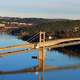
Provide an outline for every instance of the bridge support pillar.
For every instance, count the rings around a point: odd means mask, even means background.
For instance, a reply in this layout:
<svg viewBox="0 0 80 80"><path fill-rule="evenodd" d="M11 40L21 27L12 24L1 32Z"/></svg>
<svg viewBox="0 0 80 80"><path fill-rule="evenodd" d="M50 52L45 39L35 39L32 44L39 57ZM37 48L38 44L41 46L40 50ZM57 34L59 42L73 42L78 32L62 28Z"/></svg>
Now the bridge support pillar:
<svg viewBox="0 0 80 80"><path fill-rule="evenodd" d="M42 73L43 71L42 76L42 80L44 80L44 70L45 58L45 32L40 32L39 37L39 68L42 69Z"/></svg>
<svg viewBox="0 0 80 80"><path fill-rule="evenodd" d="M42 61L46 60L45 59L45 32L40 32L39 39L39 59Z"/></svg>

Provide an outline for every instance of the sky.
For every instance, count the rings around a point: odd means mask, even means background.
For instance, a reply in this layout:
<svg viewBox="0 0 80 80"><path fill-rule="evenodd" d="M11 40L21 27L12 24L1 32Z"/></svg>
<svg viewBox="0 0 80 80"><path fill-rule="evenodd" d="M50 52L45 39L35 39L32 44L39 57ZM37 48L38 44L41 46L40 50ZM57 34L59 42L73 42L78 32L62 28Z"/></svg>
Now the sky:
<svg viewBox="0 0 80 80"><path fill-rule="evenodd" d="M62 18L73 19L80 19L80 0L0 0L0 16L8 16L12 17L10 16L15 17L30 17L45 18L54 18L52 19L56 18L60 18L64 19Z"/></svg>

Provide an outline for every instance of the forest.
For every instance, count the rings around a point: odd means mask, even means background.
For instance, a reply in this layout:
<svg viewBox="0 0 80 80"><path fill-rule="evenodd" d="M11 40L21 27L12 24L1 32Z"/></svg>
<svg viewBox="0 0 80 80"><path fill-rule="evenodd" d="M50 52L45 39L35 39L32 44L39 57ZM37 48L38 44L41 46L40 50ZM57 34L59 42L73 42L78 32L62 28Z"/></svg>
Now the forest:
<svg viewBox="0 0 80 80"><path fill-rule="evenodd" d="M19 27L18 25L18 29L9 29L8 32L9 34L16 35L21 38L24 38L26 36L31 36L41 31L45 31L47 35L55 36L53 37L56 38L73 37L77 37L80 36L80 20L76 20L64 19L51 19L37 18L19 18L9 17L5 17L0 19L0 23L3 23L7 24L9 22L15 22L22 23L26 23L26 24L30 23L33 25L29 26L28 25L26 26L21 26Z"/></svg>

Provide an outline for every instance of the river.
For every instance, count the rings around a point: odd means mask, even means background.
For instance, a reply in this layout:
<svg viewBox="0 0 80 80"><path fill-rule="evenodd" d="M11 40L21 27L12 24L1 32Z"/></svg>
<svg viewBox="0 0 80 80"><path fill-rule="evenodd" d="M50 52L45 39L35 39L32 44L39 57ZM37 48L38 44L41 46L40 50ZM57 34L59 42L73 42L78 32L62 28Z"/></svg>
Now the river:
<svg viewBox="0 0 80 80"><path fill-rule="evenodd" d="M28 54L29 53L21 54L13 55L2 57L0 57L0 71L14 71L26 69L31 68L37 65L38 65L38 60L34 59L32 59L32 56L38 56L38 52L39 54L38 50L36 50L32 52ZM80 59L79 57L66 55L66 54L57 50L49 51L46 48L46 59L45 64L49 66L57 66L61 67L65 66L74 65L80 64ZM45 80L80 80L80 69L71 69L67 70L63 69L64 70L52 70L44 72L44 77L43 75L44 79ZM39 78L39 77L43 77L42 76L41 73L42 75L41 71L39 75L39 72L28 73L26 72L27 73L22 72L24 73L8 74L0 74L0 80L39 80ZM23 41L14 36L5 34L1 34L0 37L0 47L15 45L20 44L25 44L25 41ZM5 51L0 51L0 53L4 52ZM40 79L40 80L44 80L42 79Z"/></svg>

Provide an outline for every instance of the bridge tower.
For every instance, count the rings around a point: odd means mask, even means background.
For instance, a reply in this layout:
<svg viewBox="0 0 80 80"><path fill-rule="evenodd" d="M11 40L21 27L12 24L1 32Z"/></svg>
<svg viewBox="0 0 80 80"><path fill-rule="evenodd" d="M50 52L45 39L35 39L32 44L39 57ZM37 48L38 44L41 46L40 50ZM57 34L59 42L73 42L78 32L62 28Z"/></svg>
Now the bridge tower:
<svg viewBox="0 0 80 80"><path fill-rule="evenodd" d="M39 35L39 68L42 69L42 79L41 80L44 80L44 70L45 58L45 32L40 32ZM37 80L40 80L40 76L39 78L38 76L39 79Z"/></svg>
<svg viewBox="0 0 80 80"><path fill-rule="evenodd" d="M39 37L39 60L44 61L45 59L45 32L40 32Z"/></svg>

